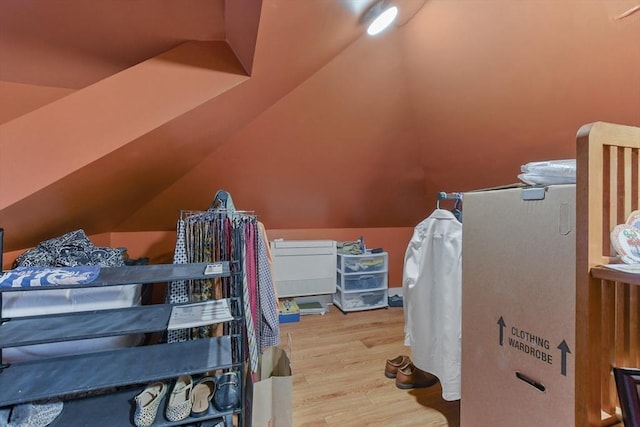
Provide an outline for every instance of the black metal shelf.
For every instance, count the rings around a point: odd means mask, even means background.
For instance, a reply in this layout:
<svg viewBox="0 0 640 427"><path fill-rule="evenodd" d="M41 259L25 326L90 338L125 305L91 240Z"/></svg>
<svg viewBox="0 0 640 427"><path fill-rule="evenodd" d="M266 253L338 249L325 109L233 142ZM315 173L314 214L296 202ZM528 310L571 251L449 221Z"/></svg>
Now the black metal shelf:
<svg viewBox="0 0 640 427"><path fill-rule="evenodd" d="M227 369L235 366L232 357L232 344L230 335L220 337L175 343L126 348L25 362L9 365L0 372L0 407L62 395L86 392L131 384L146 383L163 379L176 377L182 374L195 374L217 369Z"/></svg>
<svg viewBox="0 0 640 427"><path fill-rule="evenodd" d="M88 312L81 312L42 316L38 316L9 319L0 325L0 347L4 348L64 341L132 334L160 331L166 329L171 312L172 306L167 304L146 305L119 309L100 310Z"/></svg>
<svg viewBox="0 0 640 427"><path fill-rule="evenodd" d="M150 305L114 309L22 317L6 319L0 325L0 348L6 348L57 342L154 332L161 331L167 329L172 309L180 304L154 304ZM231 302L236 298L230 298L228 303L235 321L240 319L237 308L238 304Z"/></svg>
<svg viewBox="0 0 640 427"><path fill-rule="evenodd" d="M94 427L133 426L135 407L134 397L148 384L155 381L171 381L181 375L198 375L213 371L235 370L242 382L244 363L244 334L241 283L238 279L241 273L236 262L215 262L210 263L170 264L102 268L96 281L81 285L63 285L0 289L0 296L6 292L43 292L66 289L96 288L110 286L147 284L163 284L186 280L211 280L217 278L230 278L232 287L227 299L233 320L223 321L233 327L224 329L232 333L219 337L114 349L0 365L0 408L51 398L64 399L63 411L50 426ZM17 347L89 339L167 331L172 310L177 304L152 304L123 308L9 318L0 318L0 349ZM235 417L242 426L244 417L244 397L238 408L225 412L218 412L211 406L205 415L172 423L164 417L165 397L153 426L171 426L198 423L213 425L215 420L224 419L229 426Z"/></svg>
<svg viewBox="0 0 640 427"><path fill-rule="evenodd" d="M31 291L42 292L48 290L71 289L139 284L168 282L184 280L205 280L220 277L228 277L236 272L231 271L229 262L212 262L210 263L166 264L131 266L107 268L102 268L97 279L90 283L79 285L64 285L29 287L14 287L0 288L1 292L18 292ZM212 274L205 274L206 266L216 266Z"/></svg>

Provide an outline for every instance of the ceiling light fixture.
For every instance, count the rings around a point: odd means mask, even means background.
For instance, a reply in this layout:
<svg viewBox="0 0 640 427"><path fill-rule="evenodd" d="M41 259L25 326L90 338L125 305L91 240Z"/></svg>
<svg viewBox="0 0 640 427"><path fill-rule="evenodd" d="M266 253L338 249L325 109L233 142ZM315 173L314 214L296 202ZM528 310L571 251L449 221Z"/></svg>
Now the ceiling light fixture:
<svg viewBox="0 0 640 427"><path fill-rule="evenodd" d="M398 8L389 4L389 2L385 0L377 0L363 15L361 21L363 23L368 24L367 33L372 36L380 33L386 29L394 21L398 14Z"/></svg>

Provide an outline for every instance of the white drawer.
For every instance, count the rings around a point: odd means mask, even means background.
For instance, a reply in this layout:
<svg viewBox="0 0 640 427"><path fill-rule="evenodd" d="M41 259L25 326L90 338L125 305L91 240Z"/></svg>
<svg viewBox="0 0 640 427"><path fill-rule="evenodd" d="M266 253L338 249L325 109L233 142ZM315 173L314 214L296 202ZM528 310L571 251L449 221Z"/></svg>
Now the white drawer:
<svg viewBox="0 0 640 427"><path fill-rule="evenodd" d="M334 295L333 300L334 304L343 311L357 311L373 309L387 307L388 305L386 289L375 291L371 291L348 293L344 293L340 288L336 288L336 292Z"/></svg>

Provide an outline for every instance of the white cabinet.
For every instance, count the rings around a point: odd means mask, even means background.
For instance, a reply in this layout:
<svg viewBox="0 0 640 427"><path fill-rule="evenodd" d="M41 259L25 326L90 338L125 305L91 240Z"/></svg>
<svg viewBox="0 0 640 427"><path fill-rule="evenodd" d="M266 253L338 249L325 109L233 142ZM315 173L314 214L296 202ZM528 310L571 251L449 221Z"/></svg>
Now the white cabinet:
<svg viewBox="0 0 640 427"><path fill-rule="evenodd" d="M273 261L272 269L278 298L329 294L334 294L336 286L335 280L336 260L336 241L330 240L273 240L271 246Z"/></svg>

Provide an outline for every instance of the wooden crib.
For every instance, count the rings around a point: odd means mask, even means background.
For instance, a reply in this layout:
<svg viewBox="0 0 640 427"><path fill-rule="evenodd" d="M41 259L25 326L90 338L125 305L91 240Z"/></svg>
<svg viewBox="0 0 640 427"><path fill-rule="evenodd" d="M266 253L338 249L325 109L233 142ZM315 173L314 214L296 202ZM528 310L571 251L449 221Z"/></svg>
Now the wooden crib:
<svg viewBox="0 0 640 427"><path fill-rule="evenodd" d="M610 243L610 232L615 225L624 223L631 212L639 209L640 189L640 128L599 122L583 126L577 135L577 165L576 210L577 238L576 245L576 336L575 369L576 385L575 394L576 426L590 426L611 425L619 422L619 407L612 367L640 367L640 275L619 272L598 266L617 261Z"/></svg>

